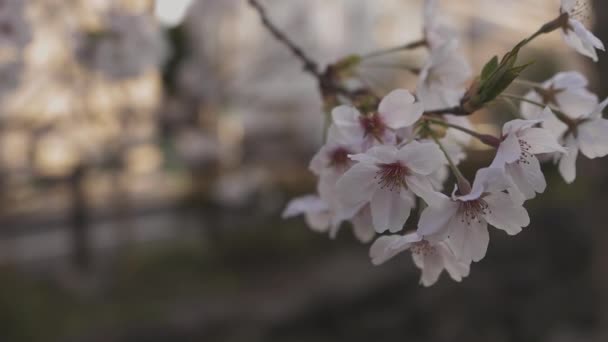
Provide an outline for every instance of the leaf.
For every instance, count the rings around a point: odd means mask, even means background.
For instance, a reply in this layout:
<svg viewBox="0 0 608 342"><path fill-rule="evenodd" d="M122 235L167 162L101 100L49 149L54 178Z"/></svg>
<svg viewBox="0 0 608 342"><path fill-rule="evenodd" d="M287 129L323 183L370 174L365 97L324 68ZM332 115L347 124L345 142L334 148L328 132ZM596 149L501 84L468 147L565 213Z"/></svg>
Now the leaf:
<svg viewBox="0 0 608 342"><path fill-rule="evenodd" d="M481 74L481 80L484 81L488 79L497 69L499 65L498 56L494 56L483 68Z"/></svg>

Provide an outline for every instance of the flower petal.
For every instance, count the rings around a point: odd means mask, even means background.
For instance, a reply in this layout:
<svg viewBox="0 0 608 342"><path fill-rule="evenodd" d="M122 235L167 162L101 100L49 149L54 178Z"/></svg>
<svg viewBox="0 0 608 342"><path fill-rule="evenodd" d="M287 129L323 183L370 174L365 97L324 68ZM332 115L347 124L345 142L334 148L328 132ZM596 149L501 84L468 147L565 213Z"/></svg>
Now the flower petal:
<svg viewBox="0 0 608 342"><path fill-rule="evenodd" d="M520 157L522 152L519 144L519 140L515 134L509 134L506 139L501 142L494 159L491 165L492 168L504 168L505 165L517 161Z"/></svg>
<svg viewBox="0 0 608 342"><path fill-rule="evenodd" d="M505 231L510 235L515 235L522 231L522 227L528 226L530 222L530 219L526 210L521 204L515 203L509 195L505 193L500 192L491 194L484 198L484 201L489 205L485 215L487 222L491 225L497 228Z"/></svg>
<svg viewBox="0 0 608 342"><path fill-rule="evenodd" d="M384 188L380 188L375 191L370 201L372 218L375 231L378 233L382 233L386 231L395 232L402 230L404 225L408 218L411 210L415 205L410 198L405 198L398 192Z"/></svg>
<svg viewBox="0 0 608 342"><path fill-rule="evenodd" d="M413 125L422 116L424 109L421 103L415 103L415 98L408 90L398 89L393 91L383 98L379 106L379 113L387 126L393 129L397 129Z"/></svg>
<svg viewBox="0 0 608 342"><path fill-rule="evenodd" d="M360 163L355 165L350 169L340 178L336 184L337 197L340 204L341 209L348 212L356 212L365 204L369 202L375 190L378 186L377 181L373 178L376 176L377 166Z"/></svg>
<svg viewBox="0 0 608 342"><path fill-rule="evenodd" d="M434 172L443 164L444 156L440 149L433 143L420 143L416 141L412 141L412 142L402 147L397 154L397 158L406 165L409 169L415 173L423 175L428 175Z"/></svg>
<svg viewBox="0 0 608 342"><path fill-rule="evenodd" d="M539 162L537 158L532 156L525 159L525 162L518 162L507 165L506 170L507 175L510 176L513 181L521 193L528 199L534 198L537 193L542 193L545 191L547 184Z"/></svg>
<svg viewBox="0 0 608 342"><path fill-rule="evenodd" d="M533 128L535 127L524 130L520 135L520 139L526 142L529 146L528 152L534 154L549 153L558 152L565 153L566 151L558 142L556 138L549 130L541 128Z"/></svg>
<svg viewBox="0 0 608 342"><path fill-rule="evenodd" d="M561 175L566 183L571 184L576 178L576 163L578 155L578 145L576 140L573 136L569 136L566 140L566 145L567 153L563 155L559 161L559 165L558 168Z"/></svg>
<svg viewBox="0 0 608 342"><path fill-rule="evenodd" d="M601 118L582 123L578 127L578 141L581 152L588 158L592 159L608 155L608 120Z"/></svg>
<svg viewBox="0 0 608 342"><path fill-rule="evenodd" d="M408 234L404 236L398 235L386 236L382 236L375 241L370 248L370 257L374 265L379 265L387 261L402 252L410 248L412 244L421 240L416 234Z"/></svg>
<svg viewBox="0 0 608 342"><path fill-rule="evenodd" d="M419 220L417 233L425 238L428 236L438 236L438 239L443 239L449 233L449 222L456 214L458 210L459 204L445 197L443 204L436 207L429 206L423 210Z"/></svg>
<svg viewBox="0 0 608 342"><path fill-rule="evenodd" d="M479 221L473 220L468 222L464 217L458 215L452 219L450 224L452 228L448 239L446 240L450 248L459 261L467 263L473 261L477 262L484 258L489 244L489 234L486 221L482 219Z"/></svg>

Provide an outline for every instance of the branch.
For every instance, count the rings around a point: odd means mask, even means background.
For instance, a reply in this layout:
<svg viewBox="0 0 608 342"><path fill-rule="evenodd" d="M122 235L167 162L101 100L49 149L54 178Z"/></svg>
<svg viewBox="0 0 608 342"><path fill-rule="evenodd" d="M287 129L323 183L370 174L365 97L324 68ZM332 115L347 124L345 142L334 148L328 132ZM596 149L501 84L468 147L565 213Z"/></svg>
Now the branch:
<svg viewBox="0 0 608 342"><path fill-rule="evenodd" d="M307 56L301 48L296 45L280 30L271 22L264 7L256 0L248 0L248 2L258 13L263 24L272 35L277 40L283 44L303 63L305 71L311 74L317 79L321 79L322 77L321 73L319 72L317 63Z"/></svg>

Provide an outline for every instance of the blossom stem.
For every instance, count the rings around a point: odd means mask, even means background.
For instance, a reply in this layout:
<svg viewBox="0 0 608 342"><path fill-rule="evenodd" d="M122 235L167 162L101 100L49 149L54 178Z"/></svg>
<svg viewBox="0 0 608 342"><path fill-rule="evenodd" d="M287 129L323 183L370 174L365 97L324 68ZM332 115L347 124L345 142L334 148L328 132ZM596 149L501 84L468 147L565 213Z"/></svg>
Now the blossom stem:
<svg viewBox="0 0 608 342"><path fill-rule="evenodd" d="M506 99L510 99L528 103L537 106L541 108L549 107L555 116L561 121L570 127L576 126L576 122L570 118L563 112L555 108L548 105L519 96L506 93L504 93L500 96Z"/></svg>
<svg viewBox="0 0 608 342"><path fill-rule="evenodd" d="M415 41L409 43L394 47L382 50L376 51L361 55L361 59L367 59L384 56L390 54L402 51L409 50L413 50L427 45L427 42L424 38L419 40Z"/></svg>
<svg viewBox="0 0 608 342"><path fill-rule="evenodd" d="M435 142L438 146L445 156L448 162L450 168L456 179L459 189L462 194L468 194L471 190L471 186L468 180L464 176L457 166L453 161L449 154L443 145L432 130L429 129L430 135Z"/></svg>
<svg viewBox="0 0 608 342"><path fill-rule="evenodd" d="M500 144L501 140L494 136L480 133L464 127L441 120L429 118L427 117L423 117L423 121L424 120L430 123L440 125L446 127L453 128L468 134L485 144L497 148Z"/></svg>
<svg viewBox="0 0 608 342"><path fill-rule="evenodd" d="M541 87L543 85L540 83L527 80L520 79L516 79L512 82L515 84L526 86L533 88Z"/></svg>

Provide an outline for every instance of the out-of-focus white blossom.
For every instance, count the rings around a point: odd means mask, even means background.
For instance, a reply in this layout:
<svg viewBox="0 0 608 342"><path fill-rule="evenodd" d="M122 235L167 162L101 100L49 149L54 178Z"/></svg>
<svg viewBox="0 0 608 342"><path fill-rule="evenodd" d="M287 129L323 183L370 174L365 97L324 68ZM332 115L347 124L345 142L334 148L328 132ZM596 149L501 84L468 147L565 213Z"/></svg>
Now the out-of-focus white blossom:
<svg viewBox="0 0 608 342"><path fill-rule="evenodd" d="M587 90L588 80L581 73L574 71L568 72L560 72L550 79L544 82L541 87L536 87L525 95L526 100L557 108L572 118L576 119L588 114L594 110L598 104L598 100L596 95ZM549 118L543 115L543 108L535 104L528 102L522 102L521 107L521 113L524 118L532 120L539 119L544 120L543 127L551 127L557 119L554 115Z"/></svg>
<svg viewBox="0 0 608 342"><path fill-rule="evenodd" d="M117 80L137 77L149 69L157 68L163 63L167 55L166 43L160 27L153 17L145 14L133 14L118 12L109 12L104 19L104 27L100 30L80 32L76 34L75 45L75 53L81 63L91 69L99 72L108 78Z"/></svg>
<svg viewBox="0 0 608 342"><path fill-rule="evenodd" d="M466 59L458 50L458 44L454 39L435 49L432 49L429 59L420 74L417 89L417 95L423 104L426 110L434 110L448 108L458 106L466 90L465 83L471 77L472 71Z"/></svg>
<svg viewBox="0 0 608 342"><path fill-rule="evenodd" d="M455 37L454 31L444 24L444 19L440 16L439 0L425 0L423 10L423 21L424 19L423 29L424 37L426 42L431 49L434 49L442 45Z"/></svg>
<svg viewBox="0 0 608 342"><path fill-rule="evenodd" d="M427 287L433 285L438 280L444 268L454 280L459 282L465 277L469 275L470 267L470 263L462 262L457 259L445 242L440 242L435 243L424 239L415 232L404 235L382 236L376 240L370 249L370 255L373 264L379 265L389 260L398 254L407 250L411 251L413 260L415 264L422 272L420 282Z"/></svg>
<svg viewBox="0 0 608 342"><path fill-rule="evenodd" d="M558 127L555 133L559 134L563 137L567 151L559 160L559 172L567 183L572 183L576 177L576 162L579 151L585 156L592 159L608 156L608 120L603 118L603 112L608 105L608 98L601 103L598 104L595 110L573 122L569 128L565 123L560 130Z"/></svg>
<svg viewBox="0 0 608 342"><path fill-rule="evenodd" d="M597 50L606 51L603 42L584 26L579 20L579 16L585 15L586 7L587 5L585 1L579 0L561 0L560 14L565 18L562 29L562 35L566 43L580 53L592 59L593 61L597 62L598 60Z"/></svg>
<svg viewBox="0 0 608 342"><path fill-rule="evenodd" d="M478 171L470 193L466 194L459 194L456 187L453 192L451 198L441 194L441 200L435 205L431 205L424 210L420 218L418 234L432 241L446 241L459 260L464 262L479 261L485 256L489 242L488 223L497 228L505 231L511 235L515 235L530 223L527 212L520 202L516 201L504 191L510 188L509 182L501 169L487 168Z"/></svg>

